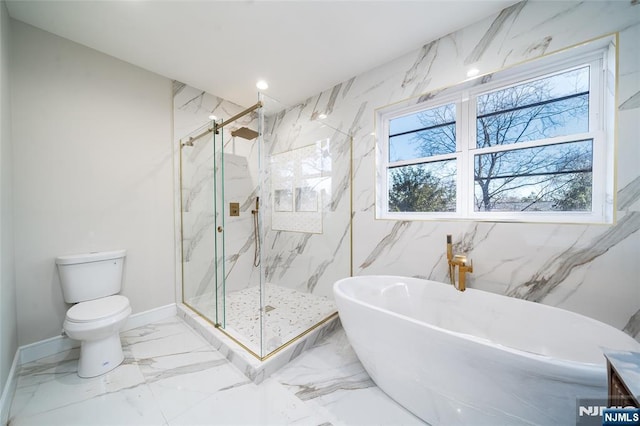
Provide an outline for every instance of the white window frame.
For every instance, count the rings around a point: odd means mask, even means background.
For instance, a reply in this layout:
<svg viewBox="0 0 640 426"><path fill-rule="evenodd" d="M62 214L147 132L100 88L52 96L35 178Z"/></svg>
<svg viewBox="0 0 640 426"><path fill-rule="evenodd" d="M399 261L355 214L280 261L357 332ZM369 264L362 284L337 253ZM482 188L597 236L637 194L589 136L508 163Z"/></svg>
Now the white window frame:
<svg viewBox="0 0 640 426"><path fill-rule="evenodd" d="M614 114L611 113L615 97L614 79L607 78L607 74L615 71L615 63L611 63L615 55L610 52L616 45L614 37L606 37L598 41L530 62L523 65L495 73L490 82L482 84L467 81L437 93L429 101L385 107L376 111L376 181L376 218L402 220L464 220L504 222L600 223L613 223L615 210L614 201ZM585 212L550 211L542 212L528 211L522 212L488 211L475 211L474 182L474 160L476 155L499 151L507 151L577 141L592 140L592 210ZM482 148L476 148L476 100L481 95L585 66L590 65L589 98L589 131L584 133ZM406 165L456 158L456 212L393 212L388 210L389 200L388 172L391 168ZM452 103L456 105L456 149L454 153L393 162L389 162L389 123L393 119Z"/></svg>

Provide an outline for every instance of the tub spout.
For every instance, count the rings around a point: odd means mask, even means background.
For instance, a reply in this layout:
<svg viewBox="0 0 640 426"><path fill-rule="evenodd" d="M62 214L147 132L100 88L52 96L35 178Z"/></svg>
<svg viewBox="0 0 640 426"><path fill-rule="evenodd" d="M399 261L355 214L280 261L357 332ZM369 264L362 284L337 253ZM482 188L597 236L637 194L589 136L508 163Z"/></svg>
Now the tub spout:
<svg viewBox="0 0 640 426"><path fill-rule="evenodd" d="M468 260L466 256L462 255L453 255L452 240L451 235L447 235L447 259L449 271L449 275L451 283L458 291L466 291L466 273L473 273L473 262ZM458 270L458 276L457 285L456 283L456 266Z"/></svg>
<svg viewBox="0 0 640 426"><path fill-rule="evenodd" d="M453 267L455 272L455 266L458 266L458 283L456 287L454 279L454 287L460 291L466 291L466 273L473 273L473 262L471 261L467 262L467 257L462 255L455 255L453 261L454 266Z"/></svg>

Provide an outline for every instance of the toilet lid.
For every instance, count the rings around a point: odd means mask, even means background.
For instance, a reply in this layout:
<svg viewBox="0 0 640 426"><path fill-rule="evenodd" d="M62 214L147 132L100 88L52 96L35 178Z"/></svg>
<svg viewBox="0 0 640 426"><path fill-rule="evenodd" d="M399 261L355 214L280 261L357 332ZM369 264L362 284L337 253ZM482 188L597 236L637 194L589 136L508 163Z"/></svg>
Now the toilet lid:
<svg viewBox="0 0 640 426"><path fill-rule="evenodd" d="M126 310L130 306L129 301L126 297L119 295L116 295L107 297L78 303L70 308L66 313L67 320L74 322L88 322L102 319L116 315Z"/></svg>

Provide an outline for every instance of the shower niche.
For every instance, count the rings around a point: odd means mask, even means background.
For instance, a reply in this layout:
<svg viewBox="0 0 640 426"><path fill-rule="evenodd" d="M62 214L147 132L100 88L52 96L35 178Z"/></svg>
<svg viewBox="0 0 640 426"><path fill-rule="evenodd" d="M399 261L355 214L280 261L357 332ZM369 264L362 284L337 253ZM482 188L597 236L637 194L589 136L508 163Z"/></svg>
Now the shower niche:
<svg viewBox="0 0 640 426"><path fill-rule="evenodd" d="M325 120L318 120L308 106L287 107L262 94L257 104L247 110L204 93L195 107L192 96L201 93L184 86L175 96L176 136L180 151L180 210L182 289L183 303L223 333L258 360L265 360L316 328L336 319L337 313L332 294L332 285L337 280L351 275L351 137ZM206 118L212 114L223 118L212 120Z"/></svg>

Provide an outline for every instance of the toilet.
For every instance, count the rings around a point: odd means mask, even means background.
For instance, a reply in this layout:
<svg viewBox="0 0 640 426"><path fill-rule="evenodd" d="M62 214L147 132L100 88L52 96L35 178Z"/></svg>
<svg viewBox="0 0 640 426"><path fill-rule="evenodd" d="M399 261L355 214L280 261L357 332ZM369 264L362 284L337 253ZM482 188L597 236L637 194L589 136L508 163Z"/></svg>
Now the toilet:
<svg viewBox="0 0 640 426"><path fill-rule="evenodd" d="M75 304L67 311L63 326L64 333L70 338L81 342L80 356L78 363L78 375L85 378L99 376L115 368L122 363L124 358L119 334L131 313L130 301L124 296L118 294L121 289L124 259L126 255L126 250L116 250L56 257L56 261L63 295L66 302Z"/></svg>

